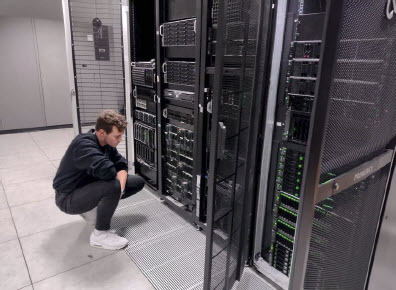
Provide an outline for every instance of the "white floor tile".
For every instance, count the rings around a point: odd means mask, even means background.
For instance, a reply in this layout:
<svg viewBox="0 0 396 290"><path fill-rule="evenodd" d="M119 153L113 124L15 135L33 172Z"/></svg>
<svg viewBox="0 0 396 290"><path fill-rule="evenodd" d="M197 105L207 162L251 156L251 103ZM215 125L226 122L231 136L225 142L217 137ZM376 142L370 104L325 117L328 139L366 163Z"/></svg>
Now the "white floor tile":
<svg viewBox="0 0 396 290"><path fill-rule="evenodd" d="M13 290L22 288L31 284L27 270L26 266L18 240L13 240L0 244L0 284L0 289L5 290Z"/></svg>
<svg viewBox="0 0 396 290"><path fill-rule="evenodd" d="M38 145L38 146L42 148L45 147L57 147L68 146L72 140L73 139L73 135L69 133L70 132L63 129L55 129L53 130L45 130L41 131L33 132L30 133L31 136Z"/></svg>
<svg viewBox="0 0 396 290"><path fill-rule="evenodd" d="M19 289L20 290L34 290L32 286L33 285L28 285L30 286L27 286L23 288Z"/></svg>
<svg viewBox="0 0 396 290"><path fill-rule="evenodd" d="M0 169L0 178L3 184L6 186L10 184L24 182L29 181L46 178L52 178L55 176L56 170L55 166L48 160L41 162L35 166L31 166L21 167L12 169Z"/></svg>
<svg viewBox="0 0 396 290"><path fill-rule="evenodd" d="M4 155L12 153L13 154L16 152L37 152L39 149L38 145L37 145L29 134L30 133L19 133L15 134L8 134L0 135L0 155Z"/></svg>
<svg viewBox="0 0 396 290"><path fill-rule="evenodd" d="M3 187L2 183L0 181L0 209L8 208L8 206L5 193Z"/></svg>
<svg viewBox="0 0 396 290"><path fill-rule="evenodd" d="M53 180L52 178L46 178L32 181L17 183L10 184L5 186L5 193L7 197L9 206L11 207L37 201L48 199L55 196L54 190L52 186Z"/></svg>
<svg viewBox="0 0 396 290"><path fill-rule="evenodd" d="M49 160L55 160L62 159L62 158L64 155L68 146L59 146L55 147L55 146L53 147L41 147L42 150Z"/></svg>
<svg viewBox="0 0 396 290"><path fill-rule="evenodd" d="M123 250L112 255L93 262L58 275L35 284L34 285L34 290L57 289L66 289L70 290L75 289L115 289L120 290L124 289L133 290L155 290L152 286L136 266L125 253Z"/></svg>
<svg viewBox="0 0 396 290"><path fill-rule="evenodd" d="M0 169L5 169L20 168L28 166L33 166L38 164L44 161L44 162L48 159L46 155L40 150L36 150L38 151L16 152L15 152L11 154L4 155L0 155Z"/></svg>
<svg viewBox="0 0 396 290"><path fill-rule="evenodd" d="M89 245L89 237L94 227L89 227L85 221L81 221L32 235L21 238L22 247L33 283L44 279L96 260L115 253L112 251L94 248Z"/></svg>
<svg viewBox="0 0 396 290"><path fill-rule="evenodd" d="M61 161L61 159L56 159L58 160L51 160L51 161L56 168L59 168L59 165Z"/></svg>
<svg viewBox="0 0 396 290"><path fill-rule="evenodd" d="M82 220L79 215L69 215L64 213L59 210L55 204L55 199L48 199L42 201L30 203L18 206L16 206L11 208L12 214L17 230L19 237L25 236L74 222Z"/></svg>
<svg viewBox="0 0 396 290"><path fill-rule="evenodd" d="M2 243L17 238L17 233L16 233L10 210L8 208L0 210L0 243ZM0 254L1 256L1 251Z"/></svg>

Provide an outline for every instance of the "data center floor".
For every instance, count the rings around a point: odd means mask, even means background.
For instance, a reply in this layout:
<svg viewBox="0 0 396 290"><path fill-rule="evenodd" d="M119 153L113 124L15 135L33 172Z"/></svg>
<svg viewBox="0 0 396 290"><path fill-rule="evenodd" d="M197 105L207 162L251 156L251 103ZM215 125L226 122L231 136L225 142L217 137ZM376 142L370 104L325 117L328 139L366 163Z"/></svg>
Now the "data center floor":
<svg viewBox="0 0 396 290"><path fill-rule="evenodd" d="M131 198L121 201L113 219L112 227L130 240L129 247L124 250L114 252L90 247L88 242L91 229L80 217L63 214L55 205L52 180L62 157L73 136L73 129L58 129L25 133L0 135L0 289L115 289L136 289L140 290L153 289L202 289L205 249L205 236L171 210L154 195L145 189ZM258 278L249 269L234 289L256 289L250 286L263 285L267 284L260 279L252 282L252 278Z"/></svg>

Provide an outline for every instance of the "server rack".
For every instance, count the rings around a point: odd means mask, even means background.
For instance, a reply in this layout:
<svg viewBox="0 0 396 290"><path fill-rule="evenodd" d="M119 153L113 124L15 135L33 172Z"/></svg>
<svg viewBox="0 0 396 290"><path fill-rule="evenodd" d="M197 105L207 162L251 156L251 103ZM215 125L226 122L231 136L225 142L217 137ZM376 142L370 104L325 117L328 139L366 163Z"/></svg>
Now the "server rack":
<svg viewBox="0 0 396 290"><path fill-rule="evenodd" d="M155 1L135 1L131 0L129 4L130 10L131 52L131 76L132 88L131 103L132 107L131 111L131 115L133 119L135 162L135 166L136 172L145 178L147 184L155 190L158 189L159 170L158 161L159 148L158 143L158 126L157 79L155 40L156 31L155 28Z"/></svg>
<svg viewBox="0 0 396 290"><path fill-rule="evenodd" d="M200 70L202 65L201 50L206 48L206 40L202 42L201 23L205 21L205 15L201 13L204 6L200 1L172 1L158 0L156 20L157 24L157 68L159 72L157 92L161 102L159 106L161 131L159 135L161 172L160 173L160 194L164 201L176 211L190 221L196 224L198 229L204 228L205 224L200 212L203 207L200 188L202 158L203 154L201 142L204 137L202 132L203 116L207 113L203 109L204 102L200 86Z"/></svg>
<svg viewBox="0 0 396 290"><path fill-rule="evenodd" d="M269 176L262 178L254 255L257 268L283 288L296 289L361 289L365 287L377 228L384 202L394 147L387 149L387 145L395 135L395 100L387 94L394 94L395 87L391 80L394 76L394 27L385 16L383 5L373 1L328 1L292 1L278 3L284 7L283 17L278 17L277 25L285 26L282 54L278 56L279 86L276 94L271 95L267 112L267 120L274 114L274 135L267 124L266 144L272 147L272 152L263 152L262 174Z"/></svg>

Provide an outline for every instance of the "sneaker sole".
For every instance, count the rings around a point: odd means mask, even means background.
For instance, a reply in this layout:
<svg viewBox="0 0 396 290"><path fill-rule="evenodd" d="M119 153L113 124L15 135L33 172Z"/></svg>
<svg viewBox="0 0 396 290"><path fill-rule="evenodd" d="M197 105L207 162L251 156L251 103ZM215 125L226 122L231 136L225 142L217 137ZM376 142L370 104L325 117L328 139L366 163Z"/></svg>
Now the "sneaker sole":
<svg viewBox="0 0 396 290"><path fill-rule="evenodd" d="M126 246L118 247L111 247L103 245L96 244L90 243L91 246L97 248L105 249L110 250L119 250L124 248L128 246L128 244L124 245Z"/></svg>

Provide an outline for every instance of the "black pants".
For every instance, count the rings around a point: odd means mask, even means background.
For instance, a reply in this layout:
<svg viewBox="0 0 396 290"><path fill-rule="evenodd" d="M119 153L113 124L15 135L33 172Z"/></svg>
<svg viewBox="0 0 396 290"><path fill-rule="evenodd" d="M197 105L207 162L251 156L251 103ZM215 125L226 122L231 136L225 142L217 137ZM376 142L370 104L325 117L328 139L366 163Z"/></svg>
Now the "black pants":
<svg viewBox="0 0 396 290"><path fill-rule="evenodd" d="M89 211L97 207L97 219L95 228L98 230L109 230L112 217L120 200L121 189L120 183L118 179L114 179L109 181L96 181L76 189L72 192L67 194L63 193L56 193L56 205L64 212L68 214L81 214ZM128 175L124 194L121 199L125 199L138 192L143 188L145 183L142 177L134 175Z"/></svg>

